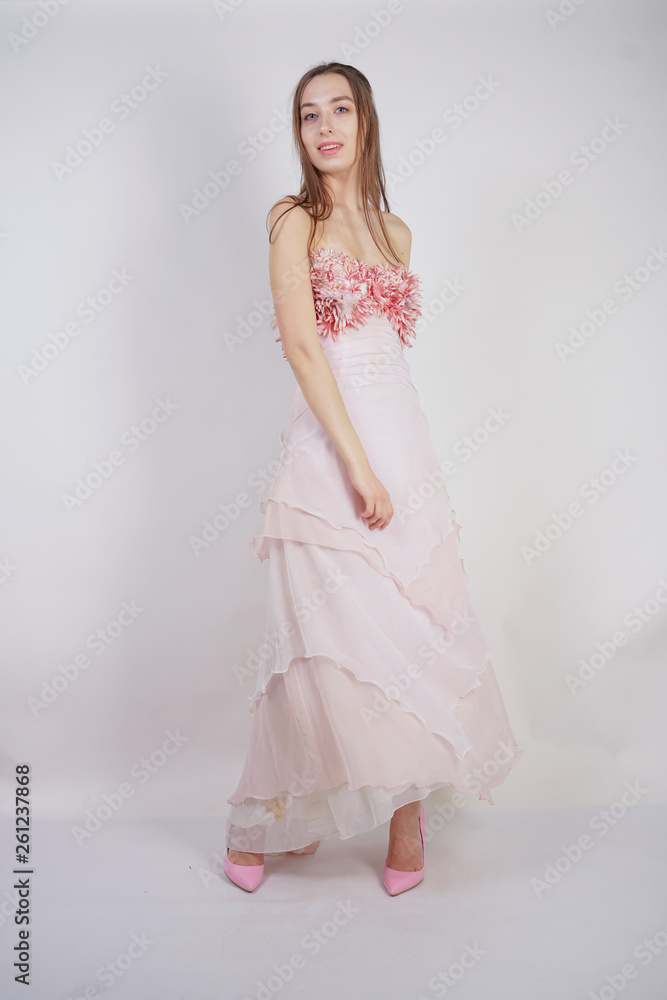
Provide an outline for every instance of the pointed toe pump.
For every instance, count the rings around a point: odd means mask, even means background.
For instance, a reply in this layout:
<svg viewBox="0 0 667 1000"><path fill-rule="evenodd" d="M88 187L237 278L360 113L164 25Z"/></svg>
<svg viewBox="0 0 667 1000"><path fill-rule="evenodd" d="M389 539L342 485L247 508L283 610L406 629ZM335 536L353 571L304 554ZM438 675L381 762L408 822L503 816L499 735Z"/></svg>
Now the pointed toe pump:
<svg viewBox="0 0 667 1000"><path fill-rule="evenodd" d="M421 882L424 878L425 864L424 832L425 824L425 815L423 802L420 807L419 818L422 847L423 865L418 871L405 871L395 870L389 867L385 863L383 879L387 891L392 895L397 895L412 888Z"/></svg>
<svg viewBox="0 0 667 1000"><path fill-rule="evenodd" d="M229 859L227 847L223 861L223 870L230 880L244 890L250 892L254 891L261 882L264 875L264 864L245 866L233 864Z"/></svg>

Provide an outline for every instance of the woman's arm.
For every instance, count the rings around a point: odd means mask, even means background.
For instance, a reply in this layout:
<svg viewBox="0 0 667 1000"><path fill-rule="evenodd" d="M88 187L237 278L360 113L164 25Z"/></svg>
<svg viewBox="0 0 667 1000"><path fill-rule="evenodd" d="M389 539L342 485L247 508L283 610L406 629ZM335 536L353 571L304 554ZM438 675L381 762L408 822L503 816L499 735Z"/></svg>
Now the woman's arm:
<svg viewBox="0 0 667 1000"><path fill-rule="evenodd" d="M276 225L269 251L269 271L272 294L283 350L309 407L328 435L346 466L350 480L367 505L361 516L370 528L387 526L394 513L387 491L374 474L364 449L347 412L336 381L319 341L313 295L306 249L310 228L310 216L299 206L288 212ZM285 210L286 202L277 202L270 214L269 227Z"/></svg>

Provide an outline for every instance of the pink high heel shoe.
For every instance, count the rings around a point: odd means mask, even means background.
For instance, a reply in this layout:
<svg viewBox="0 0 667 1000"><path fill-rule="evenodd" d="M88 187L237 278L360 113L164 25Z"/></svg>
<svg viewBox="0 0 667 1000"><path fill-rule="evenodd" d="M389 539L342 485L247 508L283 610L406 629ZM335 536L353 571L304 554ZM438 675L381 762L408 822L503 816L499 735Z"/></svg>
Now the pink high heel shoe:
<svg viewBox="0 0 667 1000"><path fill-rule="evenodd" d="M396 895L413 887L423 880L425 868L425 859L421 868L417 871L405 871L395 870L389 867L385 863L383 878L386 889L392 895ZM423 858L425 858L424 838L425 816L423 802L420 806L419 818Z"/></svg>
<svg viewBox="0 0 667 1000"><path fill-rule="evenodd" d="M230 861L228 855L228 848L226 848L225 855L223 859L223 869L225 873L233 883L246 891L250 892L254 891L261 882L264 874L264 864L244 866L235 864Z"/></svg>

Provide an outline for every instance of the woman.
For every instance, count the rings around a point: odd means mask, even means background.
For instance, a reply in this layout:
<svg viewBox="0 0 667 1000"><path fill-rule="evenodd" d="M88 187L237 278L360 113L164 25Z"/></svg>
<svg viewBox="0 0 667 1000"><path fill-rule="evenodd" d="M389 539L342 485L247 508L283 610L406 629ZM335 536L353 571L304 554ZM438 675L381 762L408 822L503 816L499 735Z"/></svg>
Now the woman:
<svg viewBox="0 0 667 1000"><path fill-rule="evenodd" d="M249 546L261 561L269 557L269 601L266 635L250 710L253 716L249 748L240 782L229 801L224 871L238 885L251 892L264 878L264 854L313 853L320 840L337 834L344 840L391 820L383 879L392 896L416 885L424 876L424 800L432 790L446 785L487 798L520 758L484 640L467 595L465 569L458 554L459 530L405 356L420 312L419 278L409 270L411 232L388 208L380 153L378 120L370 84L358 69L341 63L324 63L306 72L294 90L293 126L303 174L300 195L283 199L270 210L269 270L280 343L298 382L282 438L281 460L267 496L262 499L263 531Z"/></svg>

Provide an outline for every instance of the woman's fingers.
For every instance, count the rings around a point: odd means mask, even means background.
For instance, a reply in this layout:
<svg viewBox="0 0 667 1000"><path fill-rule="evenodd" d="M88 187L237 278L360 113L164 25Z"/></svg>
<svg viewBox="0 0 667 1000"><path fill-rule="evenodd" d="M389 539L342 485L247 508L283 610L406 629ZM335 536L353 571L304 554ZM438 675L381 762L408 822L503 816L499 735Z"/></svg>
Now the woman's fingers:
<svg viewBox="0 0 667 1000"><path fill-rule="evenodd" d="M388 492L369 467L358 472L354 471L350 472L350 477L352 484L365 502L365 509L361 515L362 520L366 523L369 528L384 528L389 524L393 515L393 510Z"/></svg>
<svg viewBox="0 0 667 1000"><path fill-rule="evenodd" d="M393 515L393 510L389 501L375 501L367 503L367 507L362 517L369 529L386 527L390 522Z"/></svg>

